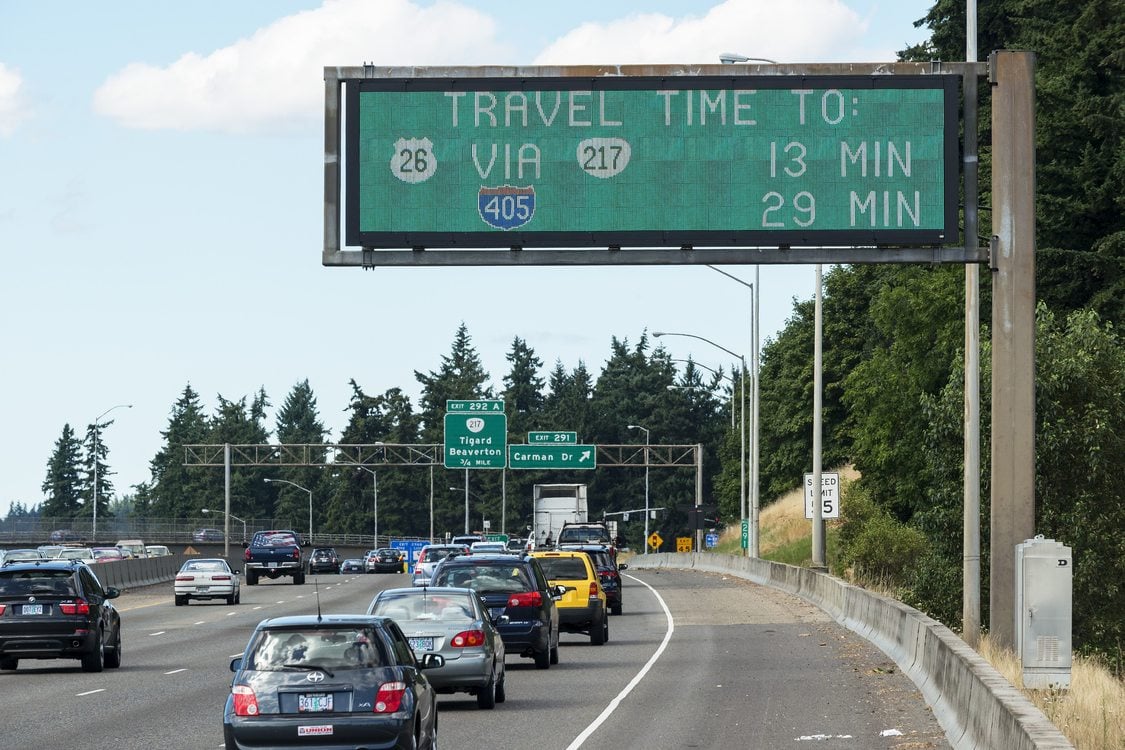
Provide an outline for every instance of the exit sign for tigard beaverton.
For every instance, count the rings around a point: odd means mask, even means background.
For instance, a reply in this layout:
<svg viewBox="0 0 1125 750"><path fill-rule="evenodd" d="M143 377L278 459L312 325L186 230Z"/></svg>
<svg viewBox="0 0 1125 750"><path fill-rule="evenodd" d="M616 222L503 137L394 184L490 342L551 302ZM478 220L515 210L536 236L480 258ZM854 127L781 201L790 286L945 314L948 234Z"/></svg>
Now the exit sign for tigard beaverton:
<svg viewBox="0 0 1125 750"><path fill-rule="evenodd" d="M886 245L902 243L939 244L957 240L958 76L737 76L682 76L524 77L499 78L383 77L347 81L347 244L376 248L433 248L605 246Z"/></svg>

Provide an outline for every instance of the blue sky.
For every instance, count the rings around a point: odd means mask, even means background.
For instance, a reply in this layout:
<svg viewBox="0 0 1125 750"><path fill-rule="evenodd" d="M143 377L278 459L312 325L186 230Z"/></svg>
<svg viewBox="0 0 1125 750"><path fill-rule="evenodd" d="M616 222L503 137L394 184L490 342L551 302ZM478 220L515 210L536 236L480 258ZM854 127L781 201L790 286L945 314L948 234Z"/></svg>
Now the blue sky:
<svg viewBox="0 0 1125 750"><path fill-rule="evenodd" d="M118 492L149 479L148 463L159 448L172 405L189 382L208 408L265 389L277 409L295 383L309 379L332 440L344 427L352 377L370 394L398 386L417 396L415 372L436 370L463 320L497 389L508 367L504 356L516 335L528 341L549 371L557 361L601 371L614 335L634 344L647 329L691 332L749 356L749 290L703 267L327 269L320 265L322 229L323 65L436 65L714 62L725 51L791 62L883 61L928 34L912 25L933 4L928 0L728 0L724 2L521 2L370 0L246 0L37 2L0 0L0 345L2 349L0 515L15 501L38 504L47 461L66 422L80 433L103 412L123 402L103 436ZM762 341L779 331L797 300L813 296L812 266L763 266L760 272ZM690 338L657 339L675 357L728 368L730 356ZM725 267L730 272L752 280L750 267Z"/></svg>

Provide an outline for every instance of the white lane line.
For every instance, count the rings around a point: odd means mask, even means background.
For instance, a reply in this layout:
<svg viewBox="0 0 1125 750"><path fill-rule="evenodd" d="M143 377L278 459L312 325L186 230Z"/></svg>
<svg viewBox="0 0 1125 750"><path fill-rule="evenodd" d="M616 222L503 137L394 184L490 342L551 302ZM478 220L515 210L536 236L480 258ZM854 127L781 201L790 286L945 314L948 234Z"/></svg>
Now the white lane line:
<svg viewBox="0 0 1125 750"><path fill-rule="evenodd" d="M166 631L156 631L158 632L151 633L150 632L149 637L162 635L166 633Z"/></svg>
<svg viewBox="0 0 1125 750"><path fill-rule="evenodd" d="M225 615L229 617L232 616L233 616L237 614L237 612L229 612Z"/></svg>
<svg viewBox="0 0 1125 750"><path fill-rule="evenodd" d="M613 713L622 701L647 674L665 650L674 632L674 621L670 611L663 599L653 587L632 575L625 575L630 579L642 584L651 591L659 603L665 614L667 622L667 629L664 637L660 645L643 667L590 725L568 745L567 750L577 750Z"/></svg>
<svg viewBox="0 0 1125 750"><path fill-rule="evenodd" d="M194 625L200 625L205 624L205 621L198 621L194 623L192 624Z"/></svg>
<svg viewBox="0 0 1125 750"><path fill-rule="evenodd" d="M262 605L259 605L252 608L255 610L259 610L263 608Z"/></svg>
<svg viewBox="0 0 1125 750"><path fill-rule="evenodd" d="M100 689L96 689L76 694L76 697L82 697L106 691L105 687Z"/></svg>
<svg viewBox="0 0 1125 750"><path fill-rule="evenodd" d="M185 668L179 668L181 669L177 669L165 672L164 675L170 675L175 674L186 671L188 670Z"/></svg>

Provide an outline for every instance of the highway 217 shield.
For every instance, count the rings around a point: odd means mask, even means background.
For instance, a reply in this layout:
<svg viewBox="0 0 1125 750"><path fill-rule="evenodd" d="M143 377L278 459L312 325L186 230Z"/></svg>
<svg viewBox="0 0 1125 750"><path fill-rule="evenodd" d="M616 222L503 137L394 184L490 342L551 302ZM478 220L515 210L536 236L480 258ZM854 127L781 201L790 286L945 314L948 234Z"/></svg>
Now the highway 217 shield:
<svg viewBox="0 0 1125 750"><path fill-rule="evenodd" d="M484 222L492 227L506 231L518 228L528 223L534 215L535 207L535 192L532 186L520 187L507 185L496 187L481 186L478 193L478 212Z"/></svg>

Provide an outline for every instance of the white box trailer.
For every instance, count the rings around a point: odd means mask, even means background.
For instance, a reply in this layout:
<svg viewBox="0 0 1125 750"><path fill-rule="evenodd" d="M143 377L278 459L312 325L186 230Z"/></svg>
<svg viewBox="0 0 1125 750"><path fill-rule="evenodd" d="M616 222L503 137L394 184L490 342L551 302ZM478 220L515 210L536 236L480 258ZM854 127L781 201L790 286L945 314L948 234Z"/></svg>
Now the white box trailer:
<svg viewBox="0 0 1125 750"><path fill-rule="evenodd" d="M533 488L533 523L532 536L536 548L548 546L554 543L564 523L588 522L587 486L583 484L535 484Z"/></svg>

